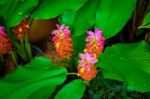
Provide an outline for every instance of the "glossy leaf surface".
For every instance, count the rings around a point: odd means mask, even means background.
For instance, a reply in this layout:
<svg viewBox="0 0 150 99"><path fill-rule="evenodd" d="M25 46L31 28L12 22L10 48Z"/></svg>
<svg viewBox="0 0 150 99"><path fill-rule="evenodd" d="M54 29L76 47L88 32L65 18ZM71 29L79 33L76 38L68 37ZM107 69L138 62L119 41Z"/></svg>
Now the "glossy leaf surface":
<svg viewBox="0 0 150 99"><path fill-rule="evenodd" d="M122 81L126 83L130 89L144 92L146 91L150 91L150 78L149 80L150 72L150 48L148 44L143 41L141 42L130 44L117 44L107 48L106 49L103 54L100 55L99 60L100 60L97 65L97 66L101 68L103 73L106 79L107 78Z"/></svg>

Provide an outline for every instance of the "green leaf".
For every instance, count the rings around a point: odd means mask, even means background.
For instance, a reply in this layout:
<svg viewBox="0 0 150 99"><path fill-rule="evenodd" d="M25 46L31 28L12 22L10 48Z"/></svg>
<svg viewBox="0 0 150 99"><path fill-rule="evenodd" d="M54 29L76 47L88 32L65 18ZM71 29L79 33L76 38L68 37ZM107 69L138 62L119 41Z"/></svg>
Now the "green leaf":
<svg viewBox="0 0 150 99"><path fill-rule="evenodd" d="M86 41L85 43L86 34L85 33L79 36L72 36L72 40L74 52L75 55L79 55L77 54L83 52L83 51L85 47Z"/></svg>
<svg viewBox="0 0 150 99"><path fill-rule="evenodd" d="M16 2L13 2L13 0L4 0L6 1L1 1L0 6L0 10L1 8L0 12L0 16L3 16L6 20L7 18L10 14L12 10L13 7L13 10L15 5L16 7ZM8 1L9 1L9 2L8 3ZM13 4L13 5L12 6L12 4ZM10 9L11 9L11 10L10 11ZM8 12L9 12L9 13L8 14Z"/></svg>
<svg viewBox="0 0 150 99"><path fill-rule="evenodd" d="M18 0L20 1L16 0L8 0L1 6L3 6L1 10L3 11L0 13L0 15L1 15L5 18L7 26L11 27L16 25L20 23L26 16L28 16L30 11L38 4L38 0L32 0L34 1L30 0Z"/></svg>
<svg viewBox="0 0 150 99"><path fill-rule="evenodd" d="M7 25L11 27L12 26L16 25L22 21L28 14L29 16L29 11L30 11L38 4L38 0L22 0L22 2L20 2L16 9L15 9L11 15L11 18L8 19L7 22L8 20Z"/></svg>
<svg viewBox="0 0 150 99"><path fill-rule="evenodd" d="M148 12L144 19L143 24L145 24L150 23L150 12Z"/></svg>
<svg viewBox="0 0 150 99"><path fill-rule="evenodd" d="M63 67L57 67L51 63L52 62L48 59L43 57L36 57L36 58L32 60L29 64L26 64L23 68L22 66L18 66L17 70L5 76L4 78L0 79L0 89L4 91L1 91L0 96L1 99L39 99L48 99L48 98L54 91L57 86L63 83L66 78L66 69Z"/></svg>
<svg viewBox="0 0 150 99"><path fill-rule="evenodd" d="M32 17L38 19L48 19L57 17L59 15L64 13L68 11L75 11L81 7L87 0L72 0L74 1L66 0L45 0L41 1L41 2L35 11L33 12Z"/></svg>
<svg viewBox="0 0 150 99"><path fill-rule="evenodd" d="M80 35L84 34L86 30L91 28L94 24L96 20L96 15L97 7L99 3L99 0L88 0L78 11L73 13L71 12L66 13L60 17L61 24L62 23L70 26L73 31L72 31L74 35Z"/></svg>
<svg viewBox="0 0 150 99"><path fill-rule="evenodd" d="M96 12L99 1L100 0L88 0L88 2L81 7L77 13L77 16L75 20L73 33L75 34L73 35L81 35L81 34L85 33L86 30L91 28L95 22L96 20L96 13L95 15Z"/></svg>
<svg viewBox="0 0 150 99"><path fill-rule="evenodd" d="M60 16L59 20L60 24L64 24L70 27L68 28L72 31L73 30L75 18L76 18L77 12L68 12L64 13L64 14ZM72 32L70 33L74 34Z"/></svg>
<svg viewBox="0 0 150 99"><path fill-rule="evenodd" d="M150 49L148 44L143 41L141 42L130 44L117 44L107 48L106 49L103 54L100 55L99 60L100 60L97 65L97 66L101 68L103 73L106 79L107 78L122 81L126 83L128 85L129 89L145 92L148 91L150 91L150 78L149 80L150 74Z"/></svg>
<svg viewBox="0 0 150 99"><path fill-rule="evenodd" d="M86 86L81 79L76 79L78 80L75 80L64 86L57 94L55 98L56 99L81 99L84 93Z"/></svg>
<svg viewBox="0 0 150 99"><path fill-rule="evenodd" d="M142 25L138 27L141 28L150 28L150 12L148 12L143 21Z"/></svg>
<svg viewBox="0 0 150 99"><path fill-rule="evenodd" d="M143 28L150 28L150 23L146 25L142 25L138 27L138 29Z"/></svg>
<svg viewBox="0 0 150 99"><path fill-rule="evenodd" d="M136 4L136 0L101 0L99 4L99 7L96 9L98 9L96 15L96 23L95 27L98 28L102 29L104 33L104 37L109 38L113 36L119 32L124 26L127 22L131 16L132 13L134 9Z"/></svg>

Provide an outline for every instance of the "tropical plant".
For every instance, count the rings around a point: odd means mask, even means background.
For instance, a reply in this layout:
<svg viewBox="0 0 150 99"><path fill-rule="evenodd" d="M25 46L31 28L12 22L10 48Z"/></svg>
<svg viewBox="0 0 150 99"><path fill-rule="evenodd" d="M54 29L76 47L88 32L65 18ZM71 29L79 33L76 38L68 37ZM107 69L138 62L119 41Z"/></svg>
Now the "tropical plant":
<svg viewBox="0 0 150 99"><path fill-rule="evenodd" d="M150 78L149 80L150 72L150 49L149 45L150 39L150 0L71 0L28 0L0 0L0 43L0 52L1 72L4 72L3 68L7 65L5 60L7 60L6 56L10 56L16 69L0 78L0 91L1 89L0 98L3 99L24 99L29 98L45 99L49 98L60 99L72 99L91 98L95 99L106 98L139 98L143 99L150 95L148 92L150 92ZM43 47L37 46L39 42L43 45L47 44L42 41L33 41L30 34L33 29L39 29L45 26L44 24L37 28L34 22L40 19L41 25L43 21L48 22L51 20L51 26L46 25L46 32L42 32L40 35L34 33L35 37L39 36L44 37L40 39L47 39L47 38L53 42L51 47L55 48L57 55L61 61L53 63L52 58L45 57ZM46 35L48 31L48 37L41 36L42 33ZM56 22L52 22L52 20L57 20Z"/></svg>

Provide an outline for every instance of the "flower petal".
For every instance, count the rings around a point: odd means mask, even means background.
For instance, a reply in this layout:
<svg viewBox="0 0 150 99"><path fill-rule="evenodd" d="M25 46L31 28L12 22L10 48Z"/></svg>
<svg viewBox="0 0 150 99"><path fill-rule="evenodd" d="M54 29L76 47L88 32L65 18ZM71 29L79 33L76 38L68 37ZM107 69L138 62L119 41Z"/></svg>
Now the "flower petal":
<svg viewBox="0 0 150 99"><path fill-rule="evenodd" d="M102 31L100 29L96 29L95 31L95 35L98 36L102 35Z"/></svg>
<svg viewBox="0 0 150 99"><path fill-rule="evenodd" d="M90 31L86 31L87 34L91 36L94 36L94 32Z"/></svg>
<svg viewBox="0 0 150 99"><path fill-rule="evenodd" d="M89 61L91 64L95 64L98 60L96 58L92 57Z"/></svg>
<svg viewBox="0 0 150 99"><path fill-rule="evenodd" d="M82 59L86 59L86 58L85 54L81 54L83 53L79 54L79 57Z"/></svg>
<svg viewBox="0 0 150 99"><path fill-rule="evenodd" d="M84 60L80 60L79 63L80 66L86 66L86 64Z"/></svg>

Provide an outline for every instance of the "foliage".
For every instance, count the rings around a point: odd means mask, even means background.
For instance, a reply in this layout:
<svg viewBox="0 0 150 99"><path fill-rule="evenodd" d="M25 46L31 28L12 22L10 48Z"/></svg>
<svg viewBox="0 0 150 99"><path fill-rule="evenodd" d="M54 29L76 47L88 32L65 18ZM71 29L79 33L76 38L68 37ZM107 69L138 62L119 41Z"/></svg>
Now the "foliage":
<svg viewBox="0 0 150 99"><path fill-rule="evenodd" d="M55 98L56 99L69 99L67 98L74 99L81 99L81 98L83 95L86 87L82 80L80 79L76 79L78 80L75 80L68 84L63 87L57 94Z"/></svg>
<svg viewBox="0 0 150 99"><path fill-rule="evenodd" d="M150 12L148 12L143 21L142 25L138 27L141 28L150 28Z"/></svg>
<svg viewBox="0 0 150 99"><path fill-rule="evenodd" d="M131 16L134 9L135 9L136 1L138 0L129 0L131 1L123 0L101 0L101 1L97 9L98 9L96 15L96 27L98 27L104 31L104 37L109 38L113 36L120 31L123 27L128 21Z"/></svg>
<svg viewBox="0 0 150 99"><path fill-rule="evenodd" d="M101 68L105 78L113 79L121 81L123 81L127 84L129 89L134 90L145 92L146 91L150 91L150 87L149 85L150 81L148 77L149 77L150 73L149 60L150 58L149 53L149 45L142 41L142 42L131 44L117 44L107 48L105 51L99 58L102 61L98 62L97 66Z"/></svg>
<svg viewBox="0 0 150 99"><path fill-rule="evenodd" d="M124 0L99 0L88 0L88 2L75 13L66 13L61 16L61 23L63 23L69 25L72 29L72 30L75 35L79 35L83 34L85 30L90 29L94 24L94 26L99 28L103 30L104 32L104 37L108 38L113 36L121 30L126 23L130 17L134 9L136 4L136 0L132 0L128 1ZM118 20L119 18L119 22ZM75 21L72 21L73 20Z"/></svg>
<svg viewBox="0 0 150 99"><path fill-rule="evenodd" d="M73 34L75 35L79 35L83 34L86 30L91 28L94 24L96 20L96 13L95 15L97 8L98 3L99 5L99 0L89 0L75 13L66 13L61 16L61 22L64 24L69 25L72 29ZM70 17L69 19L67 18Z"/></svg>
<svg viewBox="0 0 150 99"><path fill-rule="evenodd" d="M38 19L36 18L41 19L45 19L54 18L61 14L62 14L68 11L75 11L81 7L87 0L76 0L72 1L66 0L54 0L56 1L50 0L45 0L41 1L37 9L33 12L32 17ZM69 7L68 5L69 3ZM55 8L57 9L54 9Z"/></svg>
<svg viewBox="0 0 150 99"><path fill-rule="evenodd" d="M31 98L36 98L40 99L47 98L53 93L56 87L64 82L66 78L66 74L67 72L65 68L61 67L57 67L54 65L53 65L49 59L42 57L36 57L36 58L31 61L31 62L27 64L23 67L22 66L18 66L16 70L10 74L6 75L4 78L0 79L0 89L3 90L0 94L1 99L11 99L24 98L22 99L28 98L33 99Z"/></svg>
<svg viewBox="0 0 150 99"><path fill-rule="evenodd" d="M33 9L33 7L37 6L38 2L38 0L30 1L32 0L14 0L16 1L12 0L6 0L5 2L1 3L1 7L0 16L3 16L5 18L7 26L11 27L16 25L22 21L28 14L29 16L29 12Z"/></svg>
<svg viewBox="0 0 150 99"><path fill-rule="evenodd" d="M12 52L5 54L7 55L11 54L16 66L16 70L8 74L4 77L0 78L0 87L1 91L0 96L1 99L36 98L41 99L46 99L52 97L56 99L65 99L72 98L70 99L91 98L95 99L106 98L117 98L121 99L132 98L142 98L150 95L149 93L140 93L143 92L150 92L150 82L149 75L150 77L149 49L149 45L144 41L145 39L150 43L150 5L149 7L150 1L148 0L72 0L74 1L66 0L0 0L0 21L4 19L4 22L0 22L0 24L6 27L7 31L6 31L14 46ZM21 24L21 23L25 18L29 18L29 23L23 26L29 25L29 28L32 24L32 20L38 19L43 20L47 19L50 20L54 18L58 19L59 23L67 25L71 30L72 35L68 34L69 40L67 44L62 45L66 40L66 38L62 44L55 42L55 47L61 46L62 50L57 50L61 52L67 49L63 46L70 45L73 49L70 49L71 56L61 62L64 62L61 67L56 65L49 59L38 55L39 53L32 56L33 49L30 48L30 43L28 39L27 34L24 39L16 40L14 33L13 28ZM99 57L96 70L97 70L97 75L94 79L85 81L79 78L79 73L73 73L77 72L77 68L79 61L79 53L85 52L87 37L86 31L90 30L94 31L97 28L101 29L105 38L106 38L105 45L100 45L106 49L97 57ZM0 64L4 65L4 60L5 55L0 55ZM62 41L62 37L65 35L60 35L60 42ZM21 31L25 28L19 28L16 30ZM60 26L59 32L62 32L63 32ZM83 67L80 72L84 73ZM89 44L94 44L92 40ZM30 33L29 31L25 31L25 33ZM41 44L46 45L43 41ZM58 32L59 31L55 31L57 35ZM41 51L43 56L44 52ZM0 71L2 68L0 66ZM70 44L72 42L74 44Z"/></svg>

